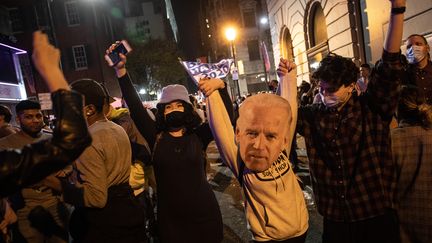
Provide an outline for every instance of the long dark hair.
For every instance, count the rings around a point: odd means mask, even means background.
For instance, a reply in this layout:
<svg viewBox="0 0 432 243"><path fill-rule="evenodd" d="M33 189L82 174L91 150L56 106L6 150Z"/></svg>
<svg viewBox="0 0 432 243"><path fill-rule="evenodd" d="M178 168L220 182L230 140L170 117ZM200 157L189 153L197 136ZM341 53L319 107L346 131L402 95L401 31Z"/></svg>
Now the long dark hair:
<svg viewBox="0 0 432 243"><path fill-rule="evenodd" d="M424 100L419 96L417 87L412 85L404 85L401 90L400 99L397 110L398 122L402 121L406 122L411 125L419 125L426 129L432 128L432 106L427 104Z"/></svg>
<svg viewBox="0 0 432 243"><path fill-rule="evenodd" d="M186 133L191 133L200 125L202 121L200 117L194 109L191 104L187 103L186 102L181 100L176 100L183 104L184 110L186 117L186 122L185 126L186 130ZM158 132L162 132L169 131L169 128L166 123L164 114L165 106L168 104L166 103L162 104L157 104L157 108L158 110L156 114L156 127Z"/></svg>

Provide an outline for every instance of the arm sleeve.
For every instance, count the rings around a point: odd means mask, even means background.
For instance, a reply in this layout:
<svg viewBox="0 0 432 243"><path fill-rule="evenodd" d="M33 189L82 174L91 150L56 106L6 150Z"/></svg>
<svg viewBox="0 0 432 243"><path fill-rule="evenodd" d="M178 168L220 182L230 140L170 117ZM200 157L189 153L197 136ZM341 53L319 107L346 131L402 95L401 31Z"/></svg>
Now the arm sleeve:
<svg viewBox="0 0 432 243"><path fill-rule="evenodd" d="M135 89L128 74L118 79L120 88L121 88L122 94L127 104L132 118L136 126L139 131L147 141L150 148L153 148L155 141L157 132L156 129L155 122L152 120L144 106L143 106Z"/></svg>
<svg viewBox="0 0 432 243"><path fill-rule="evenodd" d="M391 119L395 111L398 101L398 99L400 80L404 72L401 60L402 57L400 53L388 53L387 51L383 50L382 60L379 60L372 71L369 86L368 84L367 96L369 107L374 111L381 115L384 120L388 120Z"/></svg>
<svg viewBox="0 0 432 243"><path fill-rule="evenodd" d="M100 208L104 207L107 201L108 193L108 189L107 174L104 162L105 160L102 150L97 148L93 143L90 147L88 147L76 162L75 165L79 172L80 184L73 184L64 181L62 182L64 199L66 202L76 206L80 206Z"/></svg>
<svg viewBox="0 0 432 243"><path fill-rule="evenodd" d="M207 111L209 123L211 129L218 148L221 155L224 161L230 168L238 179L239 173L239 168L237 158L237 153L238 149L235 143L234 132L231 122L230 118L227 111L224 106L224 103L220 96L219 91L214 91L207 99Z"/></svg>
<svg viewBox="0 0 432 243"><path fill-rule="evenodd" d="M22 150L6 150L0 151L0 196L7 196L23 187L34 184L38 182L52 173L60 170L74 161L84 150L91 142L91 139L83 113L83 100L81 95L72 91L60 90L52 94L53 108L57 120L52 139L25 146Z"/></svg>
<svg viewBox="0 0 432 243"><path fill-rule="evenodd" d="M234 122L233 109L232 103L229 95L227 90L227 86L225 82L225 87L222 89L218 90L224 106L227 113L232 124ZM201 140L205 148L214 138L212 134L211 129L208 123L203 123L197 131L197 133Z"/></svg>
<svg viewBox="0 0 432 243"><path fill-rule="evenodd" d="M297 116L298 111L297 88L297 83L296 74L295 70L290 72L283 76L279 85L278 91L280 91L281 97L285 99L289 102L291 110L291 121L289 125L287 137L287 145L286 150L289 155L293 138L296 132Z"/></svg>

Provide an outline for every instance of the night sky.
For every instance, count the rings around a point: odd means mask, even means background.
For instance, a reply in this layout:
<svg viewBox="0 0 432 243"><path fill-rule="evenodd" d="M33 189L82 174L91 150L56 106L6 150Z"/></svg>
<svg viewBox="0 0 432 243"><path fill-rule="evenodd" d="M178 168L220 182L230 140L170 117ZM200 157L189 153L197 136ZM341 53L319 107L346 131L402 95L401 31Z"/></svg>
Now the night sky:
<svg viewBox="0 0 432 243"><path fill-rule="evenodd" d="M196 57L200 56L201 50L200 51L201 44L199 28L199 21L198 17L199 5L200 0L171 0L178 28L179 34L179 47L185 56L183 57L187 60L194 61Z"/></svg>

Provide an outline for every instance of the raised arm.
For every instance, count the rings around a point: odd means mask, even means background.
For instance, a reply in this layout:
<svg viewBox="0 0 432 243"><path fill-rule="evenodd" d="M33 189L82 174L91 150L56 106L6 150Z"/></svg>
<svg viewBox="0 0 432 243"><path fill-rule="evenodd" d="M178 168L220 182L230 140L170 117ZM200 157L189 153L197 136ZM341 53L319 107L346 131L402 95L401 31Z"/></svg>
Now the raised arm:
<svg viewBox="0 0 432 243"><path fill-rule="evenodd" d="M233 108L230 97L228 93L226 84L223 80L219 79L212 79L214 80L206 79L202 79L199 85L200 89L206 92L202 92L207 96L208 96L217 89L221 98L224 104L224 108L225 108L229 116L231 123L233 120ZM200 137L203 143L205 148L214 138L210 127L208 123L206 122L198 129L197 133Z"/></svg>
<svg viewBox="0 0 432 243"><path fill-rule="evenodd" d="M297 121L298 110L297 97L297 85L296 77L297 73L296 66L293 62L289 62L288 60L281 58L279 66L277 70L278 75L280 80L279 85L280 96L287 100L289 102L291 109L291 113L292 117L290 125L287 136L288 140L287 149L288 154L291 147L292 139L295 134L296 127Z"/></svg>
<svg viewBox="0 0 432 243"><path fill-rule="evenodd" d="M126 65L126 56L120 53L120 57L121 61L114 66L115 73L119 81L119 85L121 89L123 97L127 104L132 118L141 135L145 138L148 143L150 148L153 148L157 133L155 123L150 116L146 109L143 105L137 93L127 72ZM111 52L116 45L112 45L106 52L107 54Z"/></svg>
<svg viewBox="0 0 432 243"><path fill-rule="evenodd" d="M91 138L88 132L86 122L83 115L83 102L82 95L75 92L70 91L66 81L59 67L59 62L60 54L58 50L49 44L47 36L39 32L35 32L33 46L33 61L36 68L44 79L49 89L52 93L53 109L57 119L52 139L42 141L38 143L26 146L22 150L4 151L0 151L0 198L11 194L23 187L36 183L54 172L58 171L74 161L84 150L91 142Z"/></svg>
<svg viewBox="0 0 432 243"><path fill-rule="evenodd" d="M207 105L207 115L209 123L211 129L216 143L224 162L228 165L237 178L239 174L239 167L237 161L237 146L235 143L234 132L231 121L218 89L224 85L223 81L219 79L210 79L208 80L201 80L199 87L200 89L207 97L206 101Z"/></svg>
<svg viewBox="0 0 432 243"><path fill-rule="evenodd" d="M398 101L399 85L404 74L403 66L401 60L400 48L402 36L404 16L403 11L407 0L391 0L392 13L391 13L387 35L384 46L382 57L377 63L371 73L367 94L368 102L371 109L379 114L384 120L389 120L393 117Z"/></svg>
<svg viewBox="0 0 432 243"><path fill-rule="evenodd" d="M388 29L387 34L384 45L384 50L391 53L398 53L400 49L402 38L403 33L404 15L404 9L406 5L406 0L390 0L391 4L391 13L389 21Z"/></svg>

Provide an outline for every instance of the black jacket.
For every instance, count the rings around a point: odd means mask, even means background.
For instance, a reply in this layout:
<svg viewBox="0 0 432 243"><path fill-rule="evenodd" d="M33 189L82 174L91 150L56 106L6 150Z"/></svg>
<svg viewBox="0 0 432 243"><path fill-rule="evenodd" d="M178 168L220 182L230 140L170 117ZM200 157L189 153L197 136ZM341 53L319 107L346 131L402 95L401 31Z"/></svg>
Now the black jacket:
<svg viewBox="0 0 432 243"><path fill-rule="evenodd" d="M6 150L0 151L0 197L5 197L15 192L21 188L36 183L52 173L60 170L74 161L83 152L85 148L91 144L91 139L83 113L83 100L80 94L72 91L60 90L51 94L53 109L57 119L52 139L41 141L24 147L20 150Z"/></svg>

